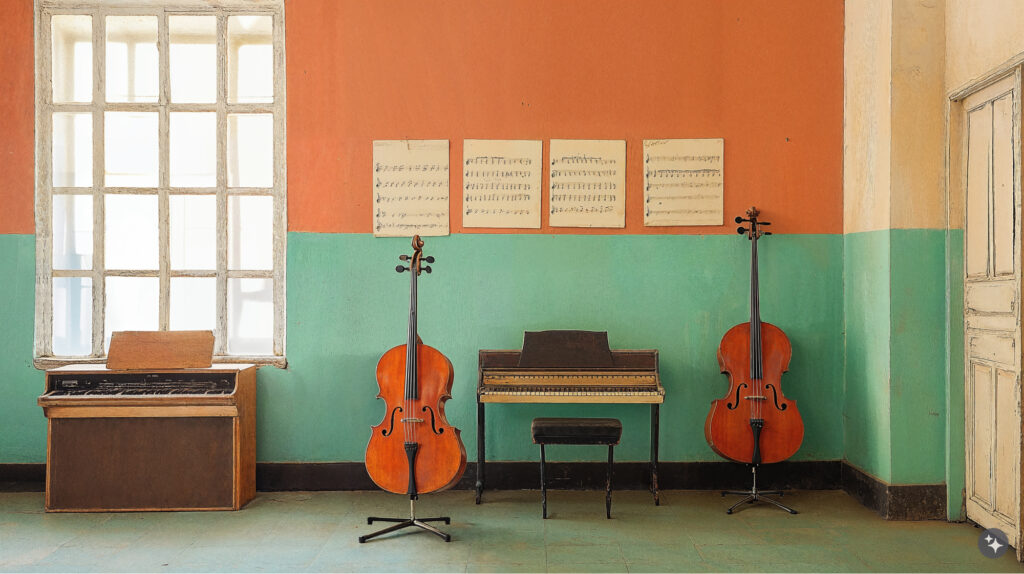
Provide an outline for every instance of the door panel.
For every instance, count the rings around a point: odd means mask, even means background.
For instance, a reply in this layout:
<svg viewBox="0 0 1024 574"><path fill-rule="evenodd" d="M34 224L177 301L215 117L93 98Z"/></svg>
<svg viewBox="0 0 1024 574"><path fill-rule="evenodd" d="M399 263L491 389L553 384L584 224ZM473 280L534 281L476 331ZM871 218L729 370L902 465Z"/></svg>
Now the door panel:
<svg viewBox="0 0 1024 574"><path fill-rule="evenodd" d="M1019 388L1016 383L1017 377L1015 371L999 370L997 376L996 393L994 398L996 455L994 460L996 491L995 508L997 512L1008 519L1015 515L1018 506L1018 487L1014 478L1014 469L1019 467L1020 439L1018 423Z"/></svg>
<svg viewBox="0 0 1024 574"><path fill-rule="evenodd" d="M1012 130L1012 99L1009 94L993 102L992 147L993 211L993 257L996 275L1000 276L1013 275L1015 269L1014 242L1014 228L1015 218L1013 184L1013 171L1014 173Z"/></svg>
<svg viewBox="0 0 1024 574"><path fill-rule="evenodd" d="M1011 281L975 283L968 284L965 290L965 301L966 309L973 313L990 313L1011 314L1015 312L1017 292L1017 285Z"/></svg>
<svg viewBox="0 0 1024 574"><path fill-rule="evenodd" d="M986 106L968 114L968 134L969 142L975 142L975 147L968 146L967 189L966 209L967 213L966 239L967 273L969 277L985 276L988 270L989 254L989 202L990 163L989 146L987 142L991 142L991 106Z"/></svg>
<svg viewBox="0 0 1024 574"><path fill-rule="evenodd" d="M986 413L974 418L973 433L973 448L969 450L969 456L973 452L973 463L971 467L974 479L971 483L972 489L970 498L976 502L986 506L991 506L991 452L992 432L991 417ZM982 364L974 364L973 375L973 400L975 405L991 405L993 398L991 391L992 387L992 368Z"/></svg>

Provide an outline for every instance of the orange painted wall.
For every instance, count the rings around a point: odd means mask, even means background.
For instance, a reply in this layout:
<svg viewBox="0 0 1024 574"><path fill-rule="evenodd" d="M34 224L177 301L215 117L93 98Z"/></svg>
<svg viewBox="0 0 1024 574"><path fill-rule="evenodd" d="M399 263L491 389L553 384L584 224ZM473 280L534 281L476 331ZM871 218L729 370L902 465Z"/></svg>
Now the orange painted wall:
<svg viewBox="0 0 1024 574"><path fill-rule="evenodd" d="M452 164L460 162L463 138L543 139L546 158L550 138L626 139L627 143L627 221L625 230L552 229L545 224L538 233L732 233L734 227L643 228L641 148L643 138L725 138L725 208L728 218L756 203L783 233L842 233L842 80L843 5L841 0L635 0L450 0L431 2L408 0L287 0L289 230L295 231L371 232L371 142L375 139L450 139ZM6 0L0 56L0 233L33 233L33 61L31 0ZM452 232L470 231L461 228L461 174L452 171Z"/></svg>
<svg viewBox="0 0 1024 574"><path fill-rule="evenodd" d="M842 233L843 3L839 0L558 0L452 0L429 2L410 0L290 0L287 4L289 230L369 233L371 229L371 163L373 139L450 139L452 166L460 163L463 139L544 139L545 164L549 138L627 140L627 226L625 230L548 228L545 200L542 233L734 233L734 223L718 227L643 228L641 151L643 138L725 138L726 221L756 203L781 233ZM451 232L480 232L461 228L461 173L455 168L451 178Z"/></svg>
<svg viewBox="0 0 1024 574"><path fill-rule="evenodd" d="M30 234L34 232L34 57L33 38L33 0L6 0L2 2L3 15L0 32L0 234Z"/></svg>

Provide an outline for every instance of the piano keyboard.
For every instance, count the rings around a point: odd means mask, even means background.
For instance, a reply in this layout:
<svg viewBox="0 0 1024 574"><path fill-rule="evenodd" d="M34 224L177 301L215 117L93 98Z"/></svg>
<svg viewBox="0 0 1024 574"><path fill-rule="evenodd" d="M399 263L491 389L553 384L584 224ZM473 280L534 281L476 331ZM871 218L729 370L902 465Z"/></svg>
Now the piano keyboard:
<svg viewBox="0 0 1024 574"><path fill-rule="evenodd" d="M661 403L664 399L664 389L660 386L657 375L649 372L618 372L610 373L550 371L546 372L483 372L478 392L480 402L577 403L599 402L620 403Z"/></svg>

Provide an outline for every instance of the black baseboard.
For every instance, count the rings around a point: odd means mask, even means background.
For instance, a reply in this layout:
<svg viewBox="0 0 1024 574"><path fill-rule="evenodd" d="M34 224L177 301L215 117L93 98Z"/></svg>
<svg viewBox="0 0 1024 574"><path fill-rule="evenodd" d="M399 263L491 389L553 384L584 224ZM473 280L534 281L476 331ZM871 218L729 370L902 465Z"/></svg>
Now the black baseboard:
<svg viewBox="0 0 1024 574"><path fill-rule="evenodd" d="M257 463L257 490L264 491L307 490L371 490L376 488L361 462L341 462L337 463ZM666 490L750 489L752 477L749 467L742 464L723 462L662 462L659 466L659 488ZM784 462L760 467L758 474L758 483L761 488L822 490L842 488L840 461L808 461L804 462ZM548 488L573 490L604 489L606 462L548 462L547 467ZM540 489L539 463L522 461L487 462L485 482L487 489L504 490ZM646 490L650 488L648 462L616 462L613 473L613 487L617 490ZM475 489L476 463L469 462L464 476L453 488L463 490Z"/></svg>
<svg viewBox="0 0 1024 574"><path fill-rule="evenodd" d="M884 518L895 520L946 519L946 488L944 484L924 485L889 485L843 461L788 461L759 467L758 486L767 489L825 490L842 489ZM310 463L265 463L257 463L257 490L264 491L373 490L377 488L368 475L362 462ZM752 483L749 466L727 462L662 462L659 466L659 487L664 490L747 490ZM548 488L578 490L604 489L606 464L602 462L548 462ZM539 489L539 463L524 461L487 462L485 483L488 490ZM45 485L45 463L0 464L0 492L42 492ZM613 485L616 490L648 490L650 485L647 462L616 462L614 468ZM453 488L463 490L475 489L476 463L469 462L464 477Z"/></svg>
<svg viewBox="0 0 1024 574"><path fill-rule="evenodd" d="M43 492L45 488L46 463L7 463L0 465L0 492Z"/></svg>
<svg viewBox="0 0 1024 574"><path fill-rule="evenodd" d="M916 485L890 485L843 461L842 466L842 489L865 506L874 510L882 517L889 520L907 520L946 519L946 484Z"/></svg>

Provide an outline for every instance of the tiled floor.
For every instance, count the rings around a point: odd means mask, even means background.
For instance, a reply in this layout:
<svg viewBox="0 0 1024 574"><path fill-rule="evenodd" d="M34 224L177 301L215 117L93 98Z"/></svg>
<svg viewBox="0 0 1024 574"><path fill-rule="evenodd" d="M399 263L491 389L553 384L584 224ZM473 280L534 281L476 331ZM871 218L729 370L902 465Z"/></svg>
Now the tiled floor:
<svg viewBox="0 0 1024 574"><path fill-rule="evenodd" d="M232 571L536 572L877 571L1024 572L1010 552L999 559L984 558L977 549L978 529L966 524L885 521L838 490L794 492L784 498L802 513L792 516L766 505L745 506L731 517L724 513L727 501L714 492L664 491L662 505L655 508L646 492L615 492L612 521L604 518L603 492L549 491L549 520L540 519L539 491L487 491L484 504L475 507L471 491L452 491L422 497L417 515L450 514L452 542L446 543L428 533L408 531L359 544L356 538L379 528L366 525L366 515L401 515L408 512L408 502L400 496L371 492L262 493L241 512L47 514L42 511L42 493L0 493L0 571Z"/></svg>

